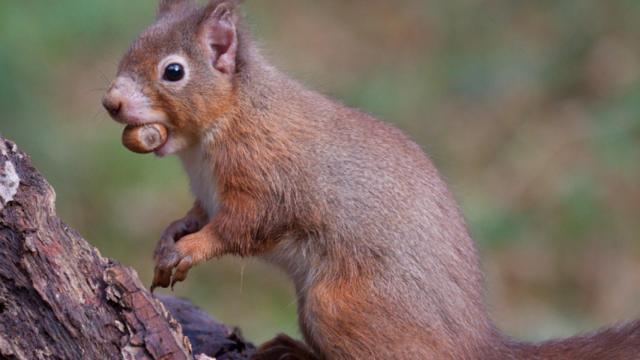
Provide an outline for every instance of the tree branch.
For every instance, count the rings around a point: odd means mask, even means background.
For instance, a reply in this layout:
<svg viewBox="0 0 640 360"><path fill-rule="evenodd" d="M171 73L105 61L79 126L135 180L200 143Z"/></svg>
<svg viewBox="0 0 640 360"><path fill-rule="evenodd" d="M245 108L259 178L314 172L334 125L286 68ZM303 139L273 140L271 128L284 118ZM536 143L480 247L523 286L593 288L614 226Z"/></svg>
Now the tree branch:
<svg viewBox="0 0 640 360"><path fill-rule="evenodd" d="M141 283L134 271L102 256L75 231L67 226L55 214L55 192L32 165L28 156L18 150L14 144L0 137L0 359L193 359L195 353L200 358L214 357L218 359L247 359L254 349L252 345L244 341L238 331L220 324L186 301L169 297L155 298Z"/></svg>

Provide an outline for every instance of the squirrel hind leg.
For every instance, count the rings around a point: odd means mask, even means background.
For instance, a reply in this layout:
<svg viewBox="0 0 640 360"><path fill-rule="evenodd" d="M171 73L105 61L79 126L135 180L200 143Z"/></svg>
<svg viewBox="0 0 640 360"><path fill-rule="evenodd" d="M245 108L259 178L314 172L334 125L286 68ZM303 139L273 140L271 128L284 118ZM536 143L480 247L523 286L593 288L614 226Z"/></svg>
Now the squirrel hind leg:
<svg viewBox="0 0 640 360"><path fill-rule="evenodd" d="M286 335L280 334L275 338L263 344L251 358L251 360L319 360L304 343L293 339Z"/></svg>

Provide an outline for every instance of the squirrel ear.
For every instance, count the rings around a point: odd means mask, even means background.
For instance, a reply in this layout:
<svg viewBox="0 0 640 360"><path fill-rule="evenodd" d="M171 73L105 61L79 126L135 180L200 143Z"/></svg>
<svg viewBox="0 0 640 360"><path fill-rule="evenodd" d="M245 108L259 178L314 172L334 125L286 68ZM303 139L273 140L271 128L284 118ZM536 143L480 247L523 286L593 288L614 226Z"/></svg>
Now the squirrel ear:
<svg viewBox="0 0 640 360"><path fill-rule="evenodd" d="M234 73L236 68L236 58L238 47L238 40L237 25L239 18L237 12L237 7L238 1L231 0L227 1L213 0L205 9L205 14L199 26L199 38L206 54L210 56L211 61L214 68L222 73L230 75Z"/></svg>
<svg viewBox="0 0 640 360"><path fill-rule="evenodd" d="M160 0L159 5L157 18L159 19L167 14L172 12L179 8L188 4L194 3L194 0Z"/></svg>

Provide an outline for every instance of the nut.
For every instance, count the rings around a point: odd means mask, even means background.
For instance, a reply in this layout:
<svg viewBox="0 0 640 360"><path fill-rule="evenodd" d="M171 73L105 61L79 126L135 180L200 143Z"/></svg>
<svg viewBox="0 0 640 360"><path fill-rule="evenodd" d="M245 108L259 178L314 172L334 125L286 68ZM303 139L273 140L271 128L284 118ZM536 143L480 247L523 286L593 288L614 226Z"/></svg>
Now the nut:
<svg viewBox="0 0 640 360"><path fill-rule="evenodd" d="M153 152L165 144L168 138L168 131L165 125L159 124L147 124L149 125L137 126L127 126L123 132L122 141L124 146L131 151L136 153L145 154Z"/></svg>

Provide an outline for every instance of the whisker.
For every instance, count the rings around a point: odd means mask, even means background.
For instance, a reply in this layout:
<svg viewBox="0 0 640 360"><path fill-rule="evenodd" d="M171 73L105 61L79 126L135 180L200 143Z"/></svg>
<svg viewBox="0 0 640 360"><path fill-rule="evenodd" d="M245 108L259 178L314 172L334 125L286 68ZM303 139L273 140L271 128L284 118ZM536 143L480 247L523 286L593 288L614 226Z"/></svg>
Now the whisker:
<svg viewBox="0 0 640 360"><path fill-rule="evenodd" d="M92 88L94 89L90 89L86 90L86 93L95 92L105 92L109 89L107 88Z"/></svg>
<svg viewBox="0 0 640 360"><path fill-rule="evenodd" d="M91 119L92 122L99 123L107 119L104 115L105 115L102 111L102 109L98 106Z"/></svg>
<svg viewBox="0 0 640 360"><path fill-rule="evenodd" d="M105 73L99 69L97 69L97 71L102 78L102 80L108 83L110 82L109 77L107 77Z"/></svg>

